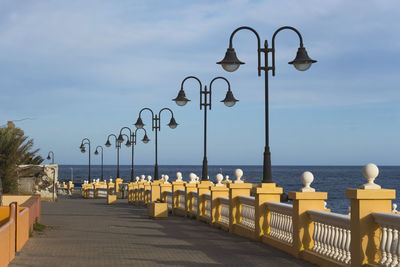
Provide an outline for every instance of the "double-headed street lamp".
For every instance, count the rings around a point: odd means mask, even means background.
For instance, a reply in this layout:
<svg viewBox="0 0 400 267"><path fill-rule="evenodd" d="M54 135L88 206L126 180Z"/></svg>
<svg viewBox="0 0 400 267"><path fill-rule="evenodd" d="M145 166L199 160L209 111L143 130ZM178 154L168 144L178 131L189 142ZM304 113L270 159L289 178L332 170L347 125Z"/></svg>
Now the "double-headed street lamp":
<svg viewBox="0 0 400 267"><path fill-rule="evenodd" d="M219 79L223 80L227 83L228 87L228 91L227 91L225 99L221 101L228 107L233 107L238 100L234 98L233 94L231 90L229 81L223 77L217 77L211 80L209 86L209 90L207 90L207 86L204 86L204 91L201 81L197 77L193 76L188 76L182 81L180 90L177 97L172 101L175 101L178 106L182 106L186 105L189 100L186 96L183 88L185 82L189 79L193 79L197 80L200 86L200 110L204 108L204 153L202 171L202 181L208 180L208 173L207 150L207 106L211 111L212 103L211 99L212 91L212 86L213 82Z"/></svg>
<svg viewBox="0 0 400 267"><path fill-rule="evenodd" d="M97 146L95 151L94 154L97 155L99 154L98 149L99 148L101 148L101 178L102 182L104 180L103 171L103 148L100 144L99 146Z"/></svg>
<svg viewBox="0 0 400 267"><path fill-rule="evenodd" d="M90 184L91 182L91 155L90 150L91 152L91 147L90 140L87 138L83 138L85 139L82 139L80 147L81 152L84 153L86 152L85 145L88 145L89 152L88 155L88 180Z"/></svg>
<svg viewBox="0 0 400 267"><path fill-rule="evenodd" d="M158 170L158 134L157 134L161 129L160 122L161 124L161 115L162 111L167 110L171 113L171 117L170 121L167 125L172 129L175 129L178 125L175 120L174 115L171 109L167 108L163 108L159 111L158 116L149 108L144 108L139 112L139 116L135 124L134 124L137 129L139 129L143 128L145 124L143 122L141 118L141 113L145 110L151 112L152 116L152 131L156 130L155 131L155 159L154 176L154 180L158 180L159 179Z"/></svg>
<svg viewBox="0 0 400 267"><path fill-rule="evenodd" d="M124 141L120 142L119 143L118 137L114 134L110 134L109 136L108 134L107 140L105 144L106 147L110 147L111 146L110 139L111 136L115 138L115 146L117 150L117 171L116 178L120 178L119 174L119 152L121 147L121 143ZM128 145L128 141L127 144L125 145Z"/></svg>
<svg viewBox="0 0 400 267"><path fill-rule="evenodd" d="M272 47L268 48L268 41L264 40L264 48L261 48L260 38L257 32L252 28L246 26L240 27L233 31L230 37L228 49L223 60L216 63L221 65L225 71L231 72L236 71L243 62L238 59L232 44L233 38L236 33L241 30L248 30L252 32L256 35L258 48L257 52L258 56L258 76L261 76L261 71L265 71L265 144L263 168L263 183L272 183L271 162L271 158L269 144L269 113L268 100L269 102L268 93L268 72L272 70L272 76L275 76L275 39L277 34L281 31L286 29L294 31L299 36L300 43L295 60L288 62L291 64L299 71L305 71L309 69L313 63L317 62L309 57L304 46L302 37L299 31L293 27L287 26L282 27L275 31L272 38ZM272 55L272 65L269 65L268 56L270 52ZM264 66L261 66L261 53L264 53Z"/></svg>
<svg viewBox="0 0 400 267"><path fill-rule="evenodd" d="M51 151L48 153L47 160L50 160L51 158L52 162L51 164L54 164L54 152Z"/></svg>
<svg viewBox="0 0 400 267"><path fill-rule="evenodd" d="M136 144L137 131L141 129L145 132L144 136L142 140L143 143L147 144L150 140L147 135L147 133L145 129L143 128L138 129L138 128L134 131L133 131L128 127L122 127L120 131L120 135L118 136L118 140L121 144L124 141L122 133L123 130L125 129L129 131L129 138L126 144L127 146L131 146L132 155L131 156L131 182L135 181L134 180L134 147Z"/></svg>

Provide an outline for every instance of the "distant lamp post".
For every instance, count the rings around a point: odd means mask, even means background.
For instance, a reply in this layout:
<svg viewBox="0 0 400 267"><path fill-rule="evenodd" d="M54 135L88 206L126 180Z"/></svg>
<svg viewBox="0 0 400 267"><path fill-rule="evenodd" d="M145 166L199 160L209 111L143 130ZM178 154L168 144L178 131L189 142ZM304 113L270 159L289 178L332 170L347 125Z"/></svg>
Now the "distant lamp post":
<svg viewBox="0 0 400 267"><path fill-rule="evenodd" d="M204 109L204 153L202 169L202 181L208 180L208 172L207 149L207 106L211 111L212 103L211 99L212 91L212 86L213 82L219 79L223 80L228 84L228 89L225 98L221 101L228 107L233 107L238 100L234 97L230 87L230 83L226 78L222 77L217 77L211 80L209 86L209 90L207 90L207 86L204 86L204 91L201 81L197 77L193 76L188 76L182 81L180 90L177 97L173 100L178 106L182 106L186 105L189 100L186 96L184 89L184 83L189 79L193 79L197 80L200 86L200 109Z"/></svg>
<svg viewBox="0 0 400 267"><path fill-rule="evenodd" d="M47 160L50 160L51 158L52 162L51 164L54 164L54 152L51 151L48 153Z"/></svg>
<svg viewBox="0 0 400 267"><path fill-rule="evenodd" d="M161 129L160 122L161 124L161 115L162 111L167 110L171 113L171 117L170 122L166 125L168 126L172 129L175 129L178 125L176 121L175 120L174 115L172 110L168 108L163 108L159 111L158 116L149 108L144 108L139 112L139 116L135 124L134 124L137 129L141 129L143 128L145 124L143 122L141 118L141 113L145 110L151 112L152 116L152 131L156 130L155 131L155 159L154 176L154 180L158 180L159 179L158 170L158 133Z"/></svg>
<svg viewBox="0 0 400 267"><path fill-rule="evenodd" d="M272 38L272 48L268 48L268 41L264 40L264 48L261 49L260 38L257 32L252 28L246 26L240 27L233 31L230 37L229 43L229 47L226 52L224 59L216 63L221 65L223 69L229 72L235 72L241 65L246 63L240 61L237 57L232 44L233 38L236 33L241 30L248 30L252 32L256 35L258 48L257 52L258 56L258 76L261 76L261 71L265 71L265 144L263 168L263 183L272 183L271 163L271 159L269 143L269 119L268 76L268 72L272 70L272 76L275 76L275 36L281 31L286 29L294 31L299 36L300 44L295 59L288 63L293 65L297 70L302 71L308 70L312 64L317 62L309 57L304 46L302 37L299 31L293 27L287 26L282 27L275 31ZM269 65L268 56L270 52L272 55L272 65ZM264 66L261 66L261 53L264 53Z"/></svg>
<svg viewBox="0 0 400 267"><path fill-rule="evenodd" d="M110 137L114 137L115 139L115 145L117 152L117 169L116 178L122 178L120 177L119 166L119 154L121 146L121 144L123 141L122 139L122 142L119 141L117 136L114 134L110 134L109 136L108 134L107 140L105 144L106 147L110 147L111 145L110 141Z"/></svg>
<svg viewBox="0 0 400 267"><path fill-rule="evenodd" d="M128 130L129 132L129 137L127 142L126 143L127 146L131 146L131 153L132 151L131 160L131 177L130 181L133 182L134 180L134 147L136 144L137 131L139 130L143 130L144 132L144 136L142 140L142 142L146 144L147 143L151 140L148 138L146 130L143 128L138 129L138 128L133 131L128 127L122 127L120 131L120 135L118 136L118 140L121 144L124 140L122 135L122 131L124 130Z"/></svg>
<svg viewBox="0 0 400 267"><path fill-rule="evenodd" d="M101 178L102 182L104 180L103 171L103 148L100 144L99 146L97 146L95 151L94 153L95 155L99 155L98 149L101 148Z"/></svg>
<svg viewBox="0 0 400 267"><path fill-rule="evenodd" d="M88 180L90 184L91 182L91 155L90 150L91 152L91 147L90 140L87 138L83 138L85 139L82 139L80 147L81 152L84 153L86 152L85 145L87 145L89 150L88 157Z"/></svg>

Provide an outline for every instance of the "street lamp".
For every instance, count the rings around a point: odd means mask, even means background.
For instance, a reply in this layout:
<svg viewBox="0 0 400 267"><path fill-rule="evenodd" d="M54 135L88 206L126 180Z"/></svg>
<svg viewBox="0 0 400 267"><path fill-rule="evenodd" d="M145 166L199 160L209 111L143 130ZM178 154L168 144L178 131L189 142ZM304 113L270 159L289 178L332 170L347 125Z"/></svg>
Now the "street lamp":
<svg viewBox="0 0 400 267"><path fill-rule="evenodd" d="M207 86L204 87L204 91L201 82L196 76L188 76L182 81L180 90L177 97L172 101L175 101L178 106L182 106L186 105L189 100L186 96L183 87L185 82L189 79L193 79L197 80L200 86L200 111L204 106L204 153L202 171L202 181L208 181L208 172L207 149L207 106L211 111L212 103L211 99L212 91L212 86L213 82L219 79L223 80L227 83L228 87L228 91L227 91L225 99L221 101L228 107L233 107L238 100L234 98L233 94L231 90L229 81L223 77L217 77L212 80L209 85L209 90L207 90Z"/></svg>
<svg viewBox="0 0 400 267"><path fill-rule="evenodd" d="M54 152L50 151L48 154L47 159L48 160L52 159L52 163L50 164L54 164Z"/></svg>
<svg viewBox="0 0 400 267"><path fill-rule="evenodd" d="M263 168L263 183L272 183L271 162L271 158L269 144L269 128L268 85L268 72L272 70L272 76L275 76L275 36L281 31L286 29L294 31L299 36L300 44L295 59L288 63L291 64L299 71L304 71L310 68L312 64L317 62L309 57L304 46L302 37L299 31L293 27L287 26L282 27L275 31L272 38L272 48L268 48L268 41L264 40L264 48L261 49L260 38L257 32L250 27L244 26L245 27L240 27L233 31L230 37L228 49L223 60L216 63L221 65L223 69L229 72L235 71L245 62L241 62L237 57L234 49L232 43L233 38L236 33L241 30L248 30L252 32L256 35L257 39L258 48L257 52L258 56L258 76L261 76L261 70L265 71L265 144ZM270 52L272 55L272 65L269 65L268 56ZM264 53L264 66L261 66L261 53Z"/></svg>
<svg viewBox="0 0 400 267"><path fill-rule="evenodd" d="M109 136L108 134L107 140L105 144L106 147L110 147L111 146L110 139L111 136L115 138L115 146L117 150L117 177L115 178L120 178L119 174L119 152L121 147L121 143L125 140L122 139L122 142L119 141L117 136L114 134L110 134Z"/></svg>
<svg viewBox="0 0 400 267"><path fill-rule="evenodd" d="M101 178L102 182L104 180L103 171L103 148L100 144L99 146L97 146L95 151L94 154L97 155L99 154L98 149L99 148L101 148Z"/></svg>
<svg viewBox="0 0 400 267"><path fill-rule="evenodd" d="M145 110L150 111L152 115L152 131L156 130L155 131L155 161L154 176L154 180L158 180L159 179L158 172L158 136L157 132L161 130L160 122L161 118L161 115L162 111L167 110L171 113L171 117L170 122L166 125L168 126L172 129L175 129L178 125L175 120L174 115L171 109L167 108L163 108L159 111L158 116L149 108L144 108L139 112L139 116L135 124L134 124L137 129L141 129L145 126L141 118L141 113Z"/></svg>
<svg viewBox="0 0 400 267"><path fill-rule="evenodd" d="M127 143L126 141L126 145L132 146L131 147L132 154L131 159L131 182L135 181L134 180L134 147L136 144L137 131L142 129L145 132L142 142L146 144L147 143L151 140L148 138L146 130L143 128L138 129L138 128L134 131L133 131L128 127L123 127L122 129L121 127L119 138L118 136L118 140L121 144L124 140L122 135L122 131L126 128L129 132L129 137Z"/></svg>
<svg viewBox="0 0 400 267"><path fill-rule="evenodd" d="M86 152L85 145L88 145L89 150L88 157L88 180L90 184L91 182L91 156L90 152L91 148L90 140L87 138L83 138L85 139L82 139L80 147L81 152L84 153Z"/></svg>

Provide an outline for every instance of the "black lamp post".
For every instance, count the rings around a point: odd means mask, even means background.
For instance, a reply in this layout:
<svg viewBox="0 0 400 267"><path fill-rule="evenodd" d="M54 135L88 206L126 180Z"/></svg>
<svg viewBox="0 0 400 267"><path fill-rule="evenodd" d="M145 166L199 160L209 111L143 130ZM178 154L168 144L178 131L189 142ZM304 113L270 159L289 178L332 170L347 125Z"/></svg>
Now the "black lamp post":
<svg viewBox="0 0 400 267"><path fill-rule="evenodd" d="M91 152L91 147L90 140L87 138L83 138L85 139L82 139L80 147L81 152L84 153L86 152L85 145L88 145L89 150L88 157L88 180L90 184L91 182L91 155L90 150Z"/></svg>
<svg viewBox="0 0 400 267"><path fill-rule="evenodd" d="M231 90L229 81L223 77L217 77L212 80L209 85L209 90L207 90L207 86L204 87L204 91L201 82L196 76L188 76L182 81L180 90L177 97L172 101L175 101L178 106L182 106L186 105L189 99L187 99L183 88L185 81L189 79L193 79L197 80L200 86L200 109L204 108L204 153L202 169L202 181L208 180L208 172L207 149L207 106L211 111L212 103L211 99L212 91L212 85L215 80L221 79L227 82L228 88L225 99L221 101L228 107L233 107L238 100L235 99Z"/></svg>
<svg viewBox="0 0 400 267"><path fill-rule="evenodd" d="M131 180L129 181L133 182L134 180L134 147L136 144L137 131L141 129L145 132L142 142L146 144L147 143L151 140L148 138L146 130L143 128L138 129L138 128L134 131L133 131L128 127L123 127L122 129L121 127L119 138L118 136L118 141L122 143L124 139L123 140L122 132L125 128L126 129L129 131L129 135L130 137L126 143L127 146L131 146L132 155L131 156Z"/></svg>
<svg viewBox="0 0 400 267"><path fill-rule="evenodd" d="M52 162L51 164L54 164L54 152L51 151L48 153L47 160L50 160L51 158Z"/></svg>
<svg viewBox="0 0 400 267"><path fill-rule="evenodd" d="M293 27L287 26L282 27L275 31L272 38L272 48L268 48L268 41L264 40L264 48L261 49L260 38L257 32L250 27L244 26L245 27L240 27L233 31L230 37L228 49L223 60L216 63L221 65L225 71L231 72L236 71L242 63L237 57L234 49L232 43L233 38L236 33L241 30L248 30L252 32L256 35L258 48L257 52L258 56L258 76L261 76L261 71L265 71L265 144L263 168L263 183L272 183L271 164L271 158L269 144L269 123L268 90L268 72L272 70L272 76L275 76L275 36L281 31L286 29L294 31L299 36L300 43L295 60L288 62L291 64L299 71L305 71L309 69L313 63L317 62L309 57L304 46L302 37L299 31ZM268 56L270 52L272 55L272 65L269 65ZM264 53L264 66L261 66L261 53Z"/></svg>
<svg viewBox="0 0 400 267"><path fill-rule="evenodd" d="M171 117L170 121L167 125L172 129L175 129L178 125L175 120L174 115L171 109L167 108L163 108L159 111L158 116L149 108L144 108L139 112L139 116L135 124L134 124L137 129L140 129L144 127L144 124L141 118L141 113L145 110L147 110L151 112L152 116L152 131L156 130L155 131L155 161L154 176L154 180L158 180L159 179L158 170L158 136L157 132L161 130L160 124L161 116L162 111L167 110L171 113Z"/></svg>
<svg viewBox="0 0 400 267"><path fill-rule="evenodd" d="M106 147L110 147L111 146L110 139L111 136L115 138L115 144L117 151L117 172L116 176L118 176L115 178L120 178L119 173L119 153L121 146L121 142L119 142L117 136L113 134L110 134L107 138L107 140L105 144Z"/></svg>
<svg viewBox="0 0 400 267"><path fill-rule="evenodd" d="M100 144L99 146L97 146L95 151L94 154L97 155L99 154L98 149L99 148L101 148L101 178L102 182L104 180L103 171L103 148Z"/></svg>

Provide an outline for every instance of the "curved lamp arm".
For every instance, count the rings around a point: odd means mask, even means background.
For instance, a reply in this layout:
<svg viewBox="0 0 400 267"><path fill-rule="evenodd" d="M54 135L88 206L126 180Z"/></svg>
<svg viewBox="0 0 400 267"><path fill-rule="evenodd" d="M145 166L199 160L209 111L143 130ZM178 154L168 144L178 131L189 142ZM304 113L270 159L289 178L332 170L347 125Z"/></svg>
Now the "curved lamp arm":
<svg viewBox="0 0 400 267"><path fill-rule="evenodd" d="M211 102L212 104L211 100L212 90L212 85L214 82L215 81L220 79L226 81L226 82L228 85L228 91L231 91L230 87L230 83L229 82L225 77L219 76L214 78L213 78L210 83L209 86L210 90L209 97L209 104L210 102L209 108L211 111Z"/></svg>
<svg viewBox="0 0 400 267"><path fill-rule="evenodd" d="M141 109L139 113L139 118L141 118L141 113L146 110L150 111L152 115L152 131L154 131L154 113L152 109L146 107L146 108Z"/></svg>
<svg viewBox="0 0 400 267"><path fill-rule="evenodd" d="M128 135L132 136L132 131L129 127L125 126L126 127L121 128L120 133L121 136L123 130L125 129L129 130L129 132L130 134Z"/></svg>
<svg viewBox="0 0 400 267"><path fill-rule="evenodd" d="M294 31L298 36L299 38L300 44L300 48L303 48L303 39L300 33L296 28L289 26L285 26L281 27L274 32L272 39L272 76L275 76L275 39L278 33L281 31L286 29Z"/></svg>
<svg viewBox="0 0 400 267"><path fill-rule="evenodd" d="M160 132L161 128L161 113L166 110L168 110L171 114L171 120L170 122L174 121L176 123L174 118L174 114L172 110L169 108L165 108L167 107L163 108L160 110L158 115L159 119L159 126L158 128Z"/></svg>
<svg viewBox="0 0 400 267"><path fill-rule="evenodd" d="M261 76L261 47L259 34L252 28L247 26L243 26L238 28L233 31L230 37L229 44L229 48L232 49L233 47L232 42L233 44L233 38L236 33L241 30L248 30L254 33L257 39L258 63L258 76ZM267 61L265 64L268 65Z"/></svg>
<svg viewBox="0 0 400 267"><path fill-rule="evenodd" d="M135 145L136 145L136 141L137 133L138 130L142 130L146 133L144 134L147 135L147 132L145 128L138 128L140 129L136 129L133 135L132 134L133 139L132 143Z"/></svg>
<svg viewBox="0 0 400 267"><path fill-rule="evenodd" d="M200 109L202 109L202 84L200 80L200 79L195 76L186 76L188 77L184 78L181 84L181 90L183 90L184 83L189 79L193 79L197 80L200 86Z"/></svg>

